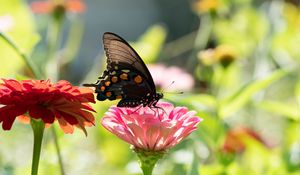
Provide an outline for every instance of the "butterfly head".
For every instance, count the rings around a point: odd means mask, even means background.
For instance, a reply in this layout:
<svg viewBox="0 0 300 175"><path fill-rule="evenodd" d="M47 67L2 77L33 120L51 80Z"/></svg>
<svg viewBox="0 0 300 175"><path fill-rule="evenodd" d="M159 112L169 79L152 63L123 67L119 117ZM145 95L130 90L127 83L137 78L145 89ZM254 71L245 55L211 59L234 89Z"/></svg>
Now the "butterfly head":
<svg viewBox="0 0 300 175"><path fill-rule="evenodd" d="M155 99L158 100L162 98L163 98L163 93L156 93L156 95Z"/></svg>

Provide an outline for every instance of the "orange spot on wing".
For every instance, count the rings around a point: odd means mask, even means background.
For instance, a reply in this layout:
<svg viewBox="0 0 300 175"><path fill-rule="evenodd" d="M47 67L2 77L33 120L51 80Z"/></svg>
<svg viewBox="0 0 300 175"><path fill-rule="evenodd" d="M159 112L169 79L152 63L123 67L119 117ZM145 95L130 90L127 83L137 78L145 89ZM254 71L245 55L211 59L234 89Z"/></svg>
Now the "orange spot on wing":
<svg viewBox="0 0 300 175"><path fill-rule="evenodd" d="M124 80L128 80L128 74L124 73L123 72L120 76L121 79Z"/></svg>
<svg viewBox="0 0 300 175"><path fill-rule="evenodd" d="M115 83L118 81L118 77L114 76L111 78L111 80L114 84Z"/></svg>
<svg viewBox="0 0 300 175"><path fill-rule="evenodd" d="M101 86L100 89L101 91L105 91L105 86Z"/></svg>
<svg viewBox="0 0 300 175"><path fill-rule="evenodd" d="M112 95L112 93L110 92L106 92L106 96L109 97L113 96Z"/></svg>
<svg viewBox="0 0 300 175"><path fill-rule="evenodd" d="M110 86L111 82L109 81L107 81L103 84L105 84L105 86Z"/></svg>
<svg viewBox="0 0 300 175"><path fill-rule="evenodd" d="M138 84L140 84L143 80L141 76L139 75L138 75L134 78L134 82Z"/></svg>

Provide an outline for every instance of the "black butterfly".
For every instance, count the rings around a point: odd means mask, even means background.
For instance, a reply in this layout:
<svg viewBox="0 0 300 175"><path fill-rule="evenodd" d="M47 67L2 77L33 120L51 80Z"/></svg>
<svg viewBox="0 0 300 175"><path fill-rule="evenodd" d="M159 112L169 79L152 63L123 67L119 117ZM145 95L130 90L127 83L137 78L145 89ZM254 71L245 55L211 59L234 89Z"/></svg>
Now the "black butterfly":
<svg viewBox="0 0 300 175"><path fill-rule="evenodd" d="M119 36L113 33L107 32L103 36L103 42L106 55L107 59L107 67L98 81L94 84L83 84L86 86L91 86L95 87L95 91L97 94L97 98L99 101L103 101L107 99L112 100L121 99L117 105L119 107L135 107L140 105L152 107L156 107L158 100L163 97L163 93L157 93L156 88L151 75L145 64L141 58L133 48L123 39Z"/></svg>

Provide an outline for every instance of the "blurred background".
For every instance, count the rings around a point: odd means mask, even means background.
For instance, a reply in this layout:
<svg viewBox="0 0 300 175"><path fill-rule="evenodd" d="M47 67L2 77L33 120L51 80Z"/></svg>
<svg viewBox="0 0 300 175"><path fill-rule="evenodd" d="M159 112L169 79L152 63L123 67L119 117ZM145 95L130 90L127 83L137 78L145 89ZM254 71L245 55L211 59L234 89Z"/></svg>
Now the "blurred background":
<svg viewBox="0 0 300 175"><path fill-rule="evenodd" d="M300 173L300 51L300 1L296 0L138 0L101 0L97 1L71 0L0 0L0 32L9 37L21 51L35 63L45 79L49 79L54 82L61 79L67 80L80 87L82 83L94 83L105 69L106 59L103 54L102 34L107 31L116 33L129 41L146 63L160 92L166 91L164 101L172 102L177 106L186 106L191 110L195 110L204 121L199 124L198 130L169 152L158 164L154 171L155 175L195 175L199 174L210 175L291 175ZM88 136L78 129L72 134L65 134L55 125L57 132L57 139L60 149L63 167L60 166L53 134L50 129L46 129L40 164L40 174L45 175L59 174L74 175L89 174L134 175L141 174L136 156L128 145L101 127L100 120L106 110L118 101L97 102L94 107L97 111L95 127L88 128ZM0 131L0 174L7 175L29 174L31 166L32 136L31 126L16 122L11 131ZM34 77L18 54L4 39L0 37L0 78L34 79Z"/></svg>

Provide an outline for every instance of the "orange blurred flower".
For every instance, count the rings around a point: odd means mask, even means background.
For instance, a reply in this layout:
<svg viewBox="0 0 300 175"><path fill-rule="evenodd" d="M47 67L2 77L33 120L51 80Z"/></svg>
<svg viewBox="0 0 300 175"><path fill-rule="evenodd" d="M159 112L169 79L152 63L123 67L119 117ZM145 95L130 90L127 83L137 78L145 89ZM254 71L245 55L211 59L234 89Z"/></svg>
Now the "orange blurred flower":
<svg viewBox="0 0 300 175"><path fill-rule="evenodd" d="M52 124L56 119L65 133L73 133L73 126L76 126L80 128L86 133L85 126L90 126L94 124L94 118L91 112L95 110L87 103L95 103L94 99L93 90L88 88L81 88L71 85L68 81L62 80L54 84L47 80L25 80L19 81L11 79L1 79L4 81L0 85L0 121L4 130L10 130L15 119L19 117L24 121L28 120L29 117L35 119L40 119L47 124Z"/></svg>
<svg viewBox="0 0 300 175"><path fill-rule="evenodd" d="M238 58L237 55L236 50L232 47L228 45L220 45L213 49L209 49L202 51L199 52L197 56L200 62L201 62L205 65L209 66L215 64L215 63L219 63L225 67L226 67L229 65Z"/></svg>
<svg viewBox="0 0 300 175"><path fill-rule="evenodd" d="M52 0L48 0L44 1L38 1L31 3L31 7L32 11L36 13L43 14L59 12L66 12L64 11L75 13L81 13L85 11L86 10L86 6L85 3L81 0L62 0L58 1Z"/></svg>
<svg viewBox="0 0 300 175"><path fill-rule="evenodd" d="M239 128L234 128L228 131L227 135L226 136L225 141L223 146L222 151L229 153L240 153L244 151L246 147L246 144L244 139L249 139L247 138L253 139L267 146L269 145L262 139L262 138L259 134L251 129L242 127L237 127Z"/></svg>
<svg viewBox="0 0 300 175"><path fill-rule="evenodd" d="M220 4L219 0L197 0L193 5L193 9L197 12L202 13L206 13L210 11L215 10L220 6Z"/></svg>

